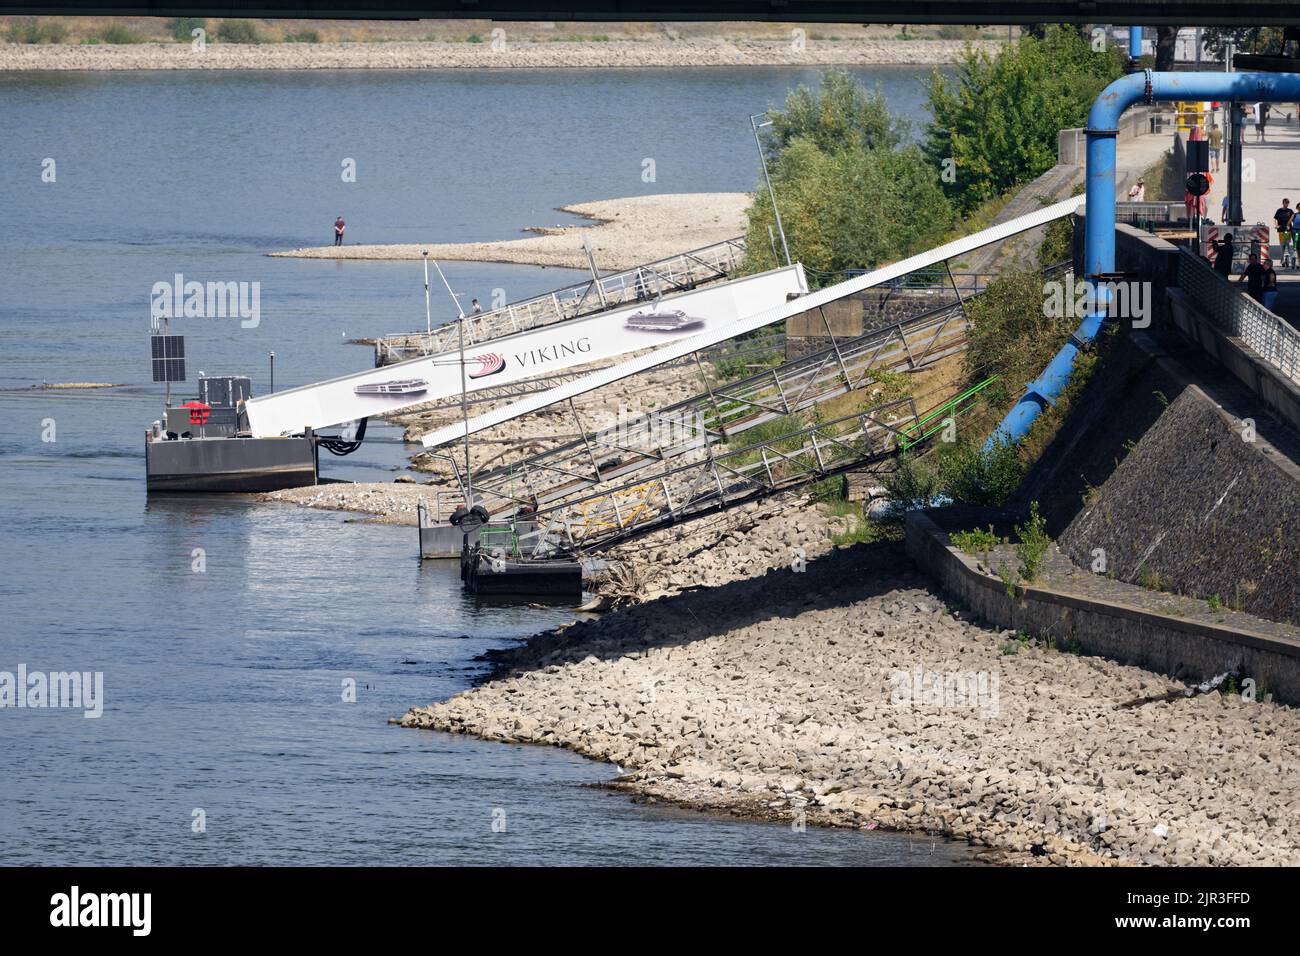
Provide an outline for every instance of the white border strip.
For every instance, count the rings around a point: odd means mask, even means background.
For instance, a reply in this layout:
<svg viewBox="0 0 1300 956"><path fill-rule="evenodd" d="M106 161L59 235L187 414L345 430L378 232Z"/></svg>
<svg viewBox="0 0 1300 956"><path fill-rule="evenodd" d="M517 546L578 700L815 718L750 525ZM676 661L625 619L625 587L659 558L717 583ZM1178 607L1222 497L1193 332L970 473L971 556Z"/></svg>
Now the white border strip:
<svg viewBox="0 0 1300 956"><path fill-rule="evenodd" d="M431 432L421 439L426 448L435 448L474 433L561 402L743 334L905 275L918 269L933 265L1075 213L1084 203L1084 196L1076 196L950 242L917 255L792 300L784 304L689 338L665 346L654 351L475 417Z"/></svg>

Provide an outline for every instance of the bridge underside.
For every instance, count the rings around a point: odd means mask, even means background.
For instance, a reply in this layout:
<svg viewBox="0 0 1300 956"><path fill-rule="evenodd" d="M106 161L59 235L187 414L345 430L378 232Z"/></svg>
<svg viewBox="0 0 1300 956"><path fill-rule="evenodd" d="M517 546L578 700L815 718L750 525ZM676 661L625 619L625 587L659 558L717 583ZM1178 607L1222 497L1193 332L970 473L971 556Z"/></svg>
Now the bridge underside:
<svg viewBox="0 0 1300 956"><path fill-rule="evenodd" d="M0 15L54 14L121 16L225 16L302 17L328 19L481 19L503 21L742 21L929 24L937 23L1018 24L1041 22L1112 23L1128 25L1281 25L1297 21L1296 4L1282 0L1244 0L1227 5L1218 0L1098 0L1094 2L1055 0L807 0L542 0L384 0L369 4L356 0L248 0L214 3L201 0L67 0L43 3L0 0Z"/></svg>

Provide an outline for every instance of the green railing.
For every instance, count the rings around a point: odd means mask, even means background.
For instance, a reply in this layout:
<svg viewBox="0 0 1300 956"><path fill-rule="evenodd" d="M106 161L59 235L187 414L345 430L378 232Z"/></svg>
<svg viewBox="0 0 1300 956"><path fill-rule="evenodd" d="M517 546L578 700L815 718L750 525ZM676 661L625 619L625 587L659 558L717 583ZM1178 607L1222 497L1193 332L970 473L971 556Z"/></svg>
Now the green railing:
<svg viewBox="0 0 1300 956"><path fill-rule="evenodd" d="M520 552L517 532L515 527L512 523L507 525L485 525L479 529L478 540L482 550L486 552L496 547L502 547L508 556L519 556Z"/></svg>
<svg viewBox="0 0 1300 956"><path fill-rule="evenodd" d="M959 415L969 407L973 398L997 380L998 376L992 376L932 410L902 431L899 441L900 450L905 451L925 441L946 427L946 421Z"/></svg>

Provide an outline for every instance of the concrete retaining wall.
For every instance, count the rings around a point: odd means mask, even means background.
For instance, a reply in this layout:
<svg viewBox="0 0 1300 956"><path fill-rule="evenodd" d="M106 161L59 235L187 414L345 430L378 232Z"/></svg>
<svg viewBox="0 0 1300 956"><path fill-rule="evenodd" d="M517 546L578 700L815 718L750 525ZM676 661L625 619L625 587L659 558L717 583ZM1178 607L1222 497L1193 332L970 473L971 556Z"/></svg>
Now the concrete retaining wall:
<svg viewBox="0 0 1300 956"><path fill-rule="evenodd" d="M1068 165L1082 166L1086 164L1086 137L1084 129L1080 128L1062 129L1058 133L1058 163ZM1135 108L1127 111L1120 117L1118 128L1118 140L1123 141L1151 133L1151 118L1158 110L1146 108Z"/></svg>
<svg viewBox="0 0 1300 956"><path fill-rule="evenodd" d="M812 309L789 318L786 322L786 361L792 361L831 346L832 342L827 333L828 325L837 340L856 338L874 330L902 323L934 309L957 303L957 298L950 288L936 290L873 288L835 300L818 309Z"/></svg>
<svg viewBox="0 0 1300 956"><path fill-rule="evenodd" d="M1116 224L1116 271L1139 273L1144 281L1152 281L1153 324L1176 329L1187 339L1199 346L1205 354L1247 388L1275 414L1293 428L1300 432L1300 387L1250 349L1241 339L1228 334L1214 324L1198 304L1183 293L1179 286L1179 266L1181 255L1177 247L1163 239L1126 224ZM1076 275L1083 275L1083 217L1080 213L1074 235L1074 266Z"/></svg>
<svg viewBox="0 0 1300 956"><path fill-rule="evenodd" d="M1082 651L1197 682L1231 670L1254 679L1257 685L1273 693L1276 700L1292 704L1300 703L1300 641L1290 641L1247 631L1161 615L1116 603L1078 596L1034 585L1018 587L1015 598L1008 595L1002 582L976 569L974 561L950 546L947 535L924 512L913 512L906 519L906 546L910 557L948 593L995 626L1055 637L1059 643L1076 641Z"/></svg>
<svg viewBox="0 0 1300 956"><path fill-rule="evenodd" d="M1118 223L1116 227L1116 270L1120 272L1139 273L1143 281L1152 281L1153 323L1170 323L1171 314L1167 291L1178 286L1178 271L1180 256L1178 248L1164 239L1125 223ZM1084 276L1083 249L1085 226L1085 216L1081 211L1077 216L1073 239L1073 265L1076 276Z"/></svg>
<svg viewBox="0 0 1300 956"><path fill-rule="evenodd" d="M1178 289L1169 292L1170 321L1184 336L1197 344L1212 359L1246 387L1274 413L1293 428L1300 432L1300 387L1248 347L1240 338L1230 335L1212 323L1198 305Z"/></svg>

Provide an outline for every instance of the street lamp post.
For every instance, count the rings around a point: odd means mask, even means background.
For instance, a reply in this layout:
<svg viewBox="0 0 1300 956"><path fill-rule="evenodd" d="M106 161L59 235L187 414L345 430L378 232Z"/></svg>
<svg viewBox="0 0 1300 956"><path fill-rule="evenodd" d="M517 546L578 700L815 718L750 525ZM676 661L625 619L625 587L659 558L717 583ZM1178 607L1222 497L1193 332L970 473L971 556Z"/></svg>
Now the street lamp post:
<svg viewBox="0 0 1300 956"><path fill-rule="evenodd" d="M760 162L772 205L777 231L780 237L782 248L787 266L791 265L791 259L782 223L759 134L759 129L773 125L770 119L762 123L756 123L757 118L768 114L762 113L750 115L751 126L759 153Z"/></svg>

